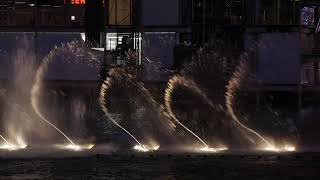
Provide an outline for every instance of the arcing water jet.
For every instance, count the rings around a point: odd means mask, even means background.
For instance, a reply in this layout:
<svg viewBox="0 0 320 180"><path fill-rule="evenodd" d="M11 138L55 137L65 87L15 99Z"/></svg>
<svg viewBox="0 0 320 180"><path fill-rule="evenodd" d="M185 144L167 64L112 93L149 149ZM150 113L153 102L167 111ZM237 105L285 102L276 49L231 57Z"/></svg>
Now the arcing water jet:
<svg viewBox="0 0 320 180"><path fill-rule="evenodd" d="M266 147L265 146L264 150L275 151L290 151L294 150L294 147L290 146L289 148L280 148L274 147L276 146L272 144L265 138L260 134L252 129L244 125L239 119L235 113L234 109L235 99L235 94L240 88L240 87L245 79L249 74L249 72L247 64L247 60L243 57L240 61L240 63L233 74L233 75L229 81L227 87L226 86L227 91L225 95L226 105L227 111L236 124L250 133L257 137L263 142L264 142Z"/></svg>
<svg viewBox="0 0 320 180"><path fill-rule="evenodd" d="M45 122L51 126L67 139L71 144L75 146L76 145L69 137L53 124L44 117L41 113L38 107L38 103L39 89L41 88L36 87L34 88L32 88L31 95L32 99L31 97L31 103L34 110L37 115ZM40 83L36 80L37 85L38 87Z"/></svg>
<svg viewBox="0 0 320 180"><path fill-rule="evenodd" d="M127 130L114 120L109 113L107 107L106 98L108 94L107 94L112 85L112 81L111 78L107 77L105 81L103 83L101 87L99 99L99 103L102 110L110 121L111 121L117 126L120 128L130 136L141 146L143 145L138 141L136 137L134 136Z"/></svg>
<svg viewBox="0 0 320 180"><path fill-rule="evenodd" d="M52 123L43 116L39 109L39 99L43 85L43 80L44 76L48 69L49 64L52 62L55 57L60 55L64 56L64 58L71 53L73 55L80 58L84 58L88 61L90 62L90 67L93 61L94 63L98 59L85 48L79 47L79 46L78 42L71 42L66 44L62 44L61 48L56 47L44 58L36 72L35 77L35 81L31 89L31 104L36 114L46 123L52 127L68 140L71 145L70 147L76 147L73 149L77 150L79 146L79 145L75 144L68 136ZM72 60L79 61L78 59L74 59ZM82 62L78 62L76 63L80 63Z"/></svg>
<svg viewBox="0 0 320 180"><path fill-rule="evenodd" d="M182 86L186 87L191 90L200 95L211 107L215 107L212 101L209 100L205 94L196 84L193 80L177 75L174 75L168 82L167 89L166 87L165 94L165 104L166 112L171 119L172 119L181 126L192 135L201 142L204 146L203 151L216 151L216 149L214 148L210 148L208 144L203 141L199 136L187 127L177 119L172 110L172 105L171 107L172 102L172 98L174 91L177 87Z"/></svg>
<svg viewBox="0 0 320 180"><path fill-rule="evenodd" d="M49 64L53 58L52 58L54 55L54 51L51 51L49 55L44 59L39 67L36 72L35 79L35 81L32 87L31 92L31 104L35 112L41 119L52 127L56 130L68 140L71 144L75 146L75 143L63 132L53 124L44 117L40 111L38 107L39 107L39 99L41 91L41 89L43 85L43 79L44 75L48 68Z"/></svg>
<svg viewBox="0 0 320 180"><path fill-rule="evenodd" d="M152 150L156 150L160 147L158 146L154 146L150 147L142 144L138 139L125 128L122 126L112 118L108 110L106 100L109 93L108 93L112 86L114 81L109 77L113 77L119 80L119 78L126 78L121 80L127 81L130 83L134 86L138 88L138 90L142 92L144 94L146 94L147 101L151 103L152 105L156 107L157 103L153 98L149 91L141 84L137 83L133 81L131 75L126 74L122 69L120 69L114 68L116 69L111 69L108 74L110 76L106 78L102 84L100 91L99 102L101 108L104 113L110 121L121 129L133 139L138 145L134 146L135 150L144 152Z"/></svg>

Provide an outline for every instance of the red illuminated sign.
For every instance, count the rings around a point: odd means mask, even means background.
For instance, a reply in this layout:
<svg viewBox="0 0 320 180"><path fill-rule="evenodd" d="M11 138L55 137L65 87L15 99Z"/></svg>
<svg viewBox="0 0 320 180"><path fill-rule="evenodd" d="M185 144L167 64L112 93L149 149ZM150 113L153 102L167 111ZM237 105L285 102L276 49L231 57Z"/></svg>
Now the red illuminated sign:
<svg viewBox="0 0 320 180"><path fill-rule="evenodd" d="M71 0L71 4L74 5L85 5L85 0Z"/></svg>

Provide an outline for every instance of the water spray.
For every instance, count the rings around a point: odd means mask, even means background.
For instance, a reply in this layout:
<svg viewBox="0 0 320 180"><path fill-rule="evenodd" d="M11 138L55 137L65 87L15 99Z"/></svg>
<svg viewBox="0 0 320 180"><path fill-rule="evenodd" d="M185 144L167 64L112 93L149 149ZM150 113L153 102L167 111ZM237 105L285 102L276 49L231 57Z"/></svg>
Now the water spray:
<svg viewBox="0 0 320 180"><path fill-rule="evenodd" d="M27 145L23 143L21 144L15 144L9 143L1 134L0 137L5 143L1 145L0 144L0 149L3 149L11 151L22 149L26 148L27 146Z"/></svg>
<svg viewBox="0 0 320 180"><path fill-rule="evenodd" d="M41 88L43 85L43 84L42 80L44 75L48 68L51 58L53 54L52 51L44 60L36 72L35 78L35 82L32 87L31 92L31 104L35 112L41 119L52 127L56 130L62 135L74 146L76 146L76 144L63 132L52 123L45 118L40 111L38 107L39 107L39 99Z"/></svg>
<svg viewBox="0 0 320 180"><path fill-rule="evenodd" d="M65 44L62 44L61 48L56 47L44 58L36 72L35 77L35 81L31 89L31 104L36 114L46 123L52 127L64 137L70 144L71 145L64 146L67 148L77 150L82 149L84 148L80 145L75 144L67 135L52 123L43 116L39 109L39 99L41 91L41 89L43 85L43 80L44 76L48 69L48 67L51 62L54 58L55 56L69 54L67 53L71 53L78 57L88 57L86 58L89 62L93 62L93 60L96 60L91 53L87 51L83 48L79 48L79 47L76 41Z"/></svg>
<svg viewBox="0 0 320 180"><path fill-rule="evenodd" d="M240 88L246 76L248 76L248 68L246 59L241 59L239 65L236 69L228 83L227 88L226 86L227 91L225 95L227 112L228 112L234 122L242 128L249 132L260 139L261 141L265 143L263 150L272 151L293 151L296 149L292 146L286 146L282 148L278 148L257 132L241 123L234 110L235 98L235 94Z"/></svg>
<svg viewBox="0 0 320 180"><path fill-rule="evenodd" d="M102 110L108 119L117 126L121 129L133 139L137 144L133 149L144 152L152 150L156 150L160 147L156 148L150 148L145 145L144 145L132 134L125 128L113 119L108 111L106 99L107 99L108 93L113 83L112 79L109 77L108 76L104 82L103 82L100 90L99 103ZM111 70L113 71L109 71L109 75L112 76L117 76L116 70Z"/></svg>
<svg viewBox="0 0 320 180"><path fill-rule="evenodd" d="M202 151L215 152L220 150L218 149L209 147L209 145L202 140L199 136L187 127L177 119L172 110L172 99L174 91L177 87L182 86L186 87L190 89L198 94L212 107L214 107L214 106L213 102L209 100L205 94L196 84L193 80L185 78L185 77L177 75L174 75L168 82L167 89L166 87L165 94L165 104L166 112L169 116L171 118L177 123L181 126L198 140L205 146L200 150ZM225 150L226 148L222 149Z"/></svg>

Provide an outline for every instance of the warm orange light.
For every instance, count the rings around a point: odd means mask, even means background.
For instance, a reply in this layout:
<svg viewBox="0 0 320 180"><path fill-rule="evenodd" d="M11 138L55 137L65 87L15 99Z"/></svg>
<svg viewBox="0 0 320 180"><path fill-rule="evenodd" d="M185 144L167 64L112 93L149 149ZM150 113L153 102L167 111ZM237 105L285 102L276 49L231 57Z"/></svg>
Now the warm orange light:
<svg viewBox="0 0 320 180"><path fill-rule="evenodd" d="M85 4L85 0L71 0L71 4L74 5L84 5Z"/></svg>

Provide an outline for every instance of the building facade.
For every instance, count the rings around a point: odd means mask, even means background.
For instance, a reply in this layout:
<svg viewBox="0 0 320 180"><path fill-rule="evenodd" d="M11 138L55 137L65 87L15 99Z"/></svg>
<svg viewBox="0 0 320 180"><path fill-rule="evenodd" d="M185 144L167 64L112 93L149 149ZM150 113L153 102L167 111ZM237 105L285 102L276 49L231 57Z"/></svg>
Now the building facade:
<svg viewBox="0 0 320 180"><path fill-rule="evenodd" d="M3 15L0 21L0 25L3 27L29 27L27 28L36 27L48 26L57 27L63 27L78 26L83 25L84 8L84 4L75 4L73 0L55 0L51 1L37 0L13 0L9 1L5 0L0 0L0 9Z"/></svg>
<svg viewBox="0 0 320 180"><path fill-rule="evenodd" d="M252 59L252 66L258 77L267 86L288 89L288 87L295 89L300 85L307 87L315 86L320 83L318 57L319 17L319 2L310 0L299 1L295 0L183 0L167 0L163 1L153 0L106 0L101 3L103 10L103 23L105 28L101 30L100 43L106 53L113 53L124 44L135 51L139 56L137 64L141 64L142 59L147 57L158 61L168 68L175 64L174 49L179 43L184 42L195 44L201 46L211 40L222 39L224 43L221 47L225 48L225 54L231 57L235 57L246 50ZM9 31L32 31L74 32L85 33L85 0L55 0L51 1L37 0L0 0L0 30L4 32ZM120 57L116 63L123 63ZM171 44L164 44L169 42L170 39Z"/></svg>
<svg viewBox="0 0 320 180"><path fill-rule="evenodd" d="M257 78L263 85L260 90L264 94L291 94L290 99L295 99L295 103L301 106L306 99L311 99L312 94L316 94L318 88L320 76L319 69L319 50L318 52L320 27L319 22L319 2L315 0L217 0L209 2L204 0L193 0L192 23L192 32L193 42L202 44L220 40L224 43L218 45L223 51L223 55L235 60L228 62L229 71L231 75L237 63L237 58L242 53L246 52L249 56L251 67Z"/></svg>

